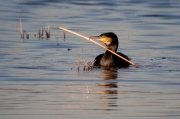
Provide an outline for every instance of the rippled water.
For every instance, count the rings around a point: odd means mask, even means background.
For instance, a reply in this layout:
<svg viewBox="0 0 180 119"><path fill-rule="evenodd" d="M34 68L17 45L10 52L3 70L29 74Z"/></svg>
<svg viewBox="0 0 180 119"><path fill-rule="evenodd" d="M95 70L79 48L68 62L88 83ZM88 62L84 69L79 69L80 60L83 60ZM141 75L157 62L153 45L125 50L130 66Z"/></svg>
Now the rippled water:
<svg viewBox="0 0 180 119"><path fill-rule="evenodd" d="M81 0L71 0L67 1L59 0L51 0L53 1L43 0L32 1L24 0L7 0L0 2L0 21L1 25L0 30L0 118L5 119L30 119L34 118L38 119L61 118L76 118L80 119L89 118L97 118L116 119L121 117L130 119L149 118L162 118L179 119L180 115L180 67L179 63L180 59L180 45L179 41L180 35L180 0L163 0L159 1L151 0L105 0L89 0L85 1ZM63 32L55 27L60 25L89 37L89 36L98 35L102 33L111 31L118 35L120 43L118 51L122 52L130 57L134 63L138 64L141 68L135 68L132 66L126 69L114 70L116 69L107 70L103 69L83 70L83 66L80 65L80 69L77 68L78 62L92 62L95 56L103 52L103 49L92 43L76 36L66 33L66 37L64 40ZM38 29L49 25L51 26L51 36L49 39L37 37ZM30 35L29 39L21 39L19 32L19 19L22 18L23 24L23 29Z"/></svg>

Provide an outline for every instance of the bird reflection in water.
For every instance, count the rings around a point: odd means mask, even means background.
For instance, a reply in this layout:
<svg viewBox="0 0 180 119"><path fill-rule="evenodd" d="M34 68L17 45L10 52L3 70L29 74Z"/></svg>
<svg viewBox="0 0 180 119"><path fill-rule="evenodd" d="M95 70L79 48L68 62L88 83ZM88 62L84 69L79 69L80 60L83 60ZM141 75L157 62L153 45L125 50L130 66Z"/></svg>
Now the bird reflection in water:
<svg viewBox="0 0 180 119"><path fill-rule="evenodd" d="M103 88L103 90L101 90L101 94L106 94L108 95L103 95L99 98L101 99L105 100L103 101L104 103L103 105L107 107L117 107L117 104L116 99L118 99L118 94L117 96L118 92L117 89L118 87L117 82L116 80L118 76L117 69L115 68L109 68L107 69L108 68L104 69L103 68L101 76L104 78L105 82L104 82L98 85L102 87L100 88ZM108 110L115 110L114 108L110 109L112 108L108 108Z"/></svg>
<svg viewBox="0 0 180 119"><path fill-rule="evenodd" d="M103 80L107 80L107 82L102 83L99 85L105 88L108 88L108 90L103 90L104 94L117 94L117 90L111 90L112 88L115 89L113 88L118 88L117 83L115 80L116 80L118 76L117 71L117 69L115 68L106 68L102 70L102 74L100 75L105 79Z"/></svg>

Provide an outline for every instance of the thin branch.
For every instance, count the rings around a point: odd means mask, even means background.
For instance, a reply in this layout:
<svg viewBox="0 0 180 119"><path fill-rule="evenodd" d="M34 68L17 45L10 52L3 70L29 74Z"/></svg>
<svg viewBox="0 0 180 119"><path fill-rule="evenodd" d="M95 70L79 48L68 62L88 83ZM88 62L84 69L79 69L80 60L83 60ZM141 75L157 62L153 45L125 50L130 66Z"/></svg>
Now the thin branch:
<svg viewBox="0 0 180 119"><path fill-rule="evenodd" d="M139 68L139 66L132 62L119 55L111 50L106 48L106 47L93 40L92 39L87 37L80 34L67 29L60 26L57 26L57 28L58 28L71 33L83 38L92 42L107 50L113 54L117 56L122 59L131 64L137 68Z"/></svg>

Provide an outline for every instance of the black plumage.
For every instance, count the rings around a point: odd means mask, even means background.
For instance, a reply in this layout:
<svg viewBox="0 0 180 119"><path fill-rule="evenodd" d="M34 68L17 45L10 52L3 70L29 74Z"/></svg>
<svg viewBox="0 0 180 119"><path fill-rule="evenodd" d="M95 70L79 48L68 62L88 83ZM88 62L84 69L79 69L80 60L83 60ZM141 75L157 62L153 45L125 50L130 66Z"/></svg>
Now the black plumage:
<svg viewBox="0 0 180 119"><path fill-rule="evenodd" d="M122 59L120 58L108 51L107 51L103 54L101 54L96 57L94 61L93 66L104 67L113 67L124 68L129 66L130 64ZM114 33L110 32L107 33L101 34L101 35L97 37L103 42L104 42L107 48L115 52L121 56L127 59L127 60L131 60L127 56L122 53L118 52L116 52L118 47L119 41L118 43L118 38Z"/></svg>

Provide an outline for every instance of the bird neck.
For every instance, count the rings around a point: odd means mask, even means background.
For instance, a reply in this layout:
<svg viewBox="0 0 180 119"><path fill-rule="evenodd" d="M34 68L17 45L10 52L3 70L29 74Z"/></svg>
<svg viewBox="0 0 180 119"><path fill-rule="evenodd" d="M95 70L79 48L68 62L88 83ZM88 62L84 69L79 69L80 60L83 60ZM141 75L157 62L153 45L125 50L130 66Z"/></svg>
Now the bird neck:
<svg viewBox="0 0 180 119"><path fill-rule="evenodd" d="M100 64L103 66L108 66L106 67L113 66L115 65L113 58L113 54L110 52L108 51L107 50L100 61ZM108 45L107 48L115 52L117 51L117 45L110 45L112 46Z"/></svg>
<svg viewBox="0 0 180 119"><path fill-rule="evenodd" d="M115 52L117 51L118 45L119 44L111 44L113 45L108 45L107 48Z"/></svg>
<svg viewBox="0 0 180 119"><path fill-rule="evenodd" d="M110 45L106 47L112 51L116 52L117 51L117 47L119 46L115 45ZM104 53L104 58L111 58L112 59L113 54L110 52L106 50L105 55Z"/></svg>

